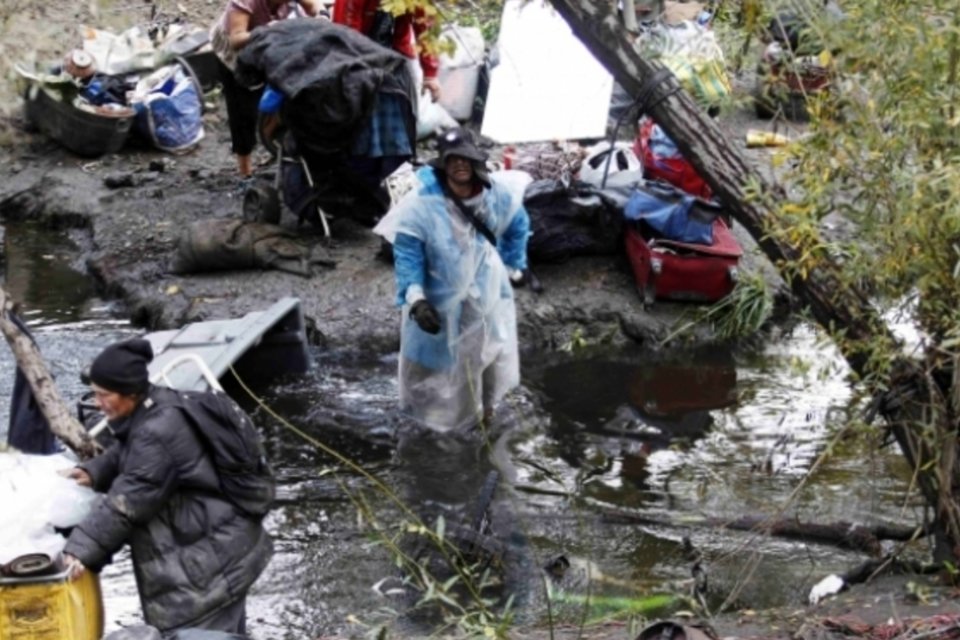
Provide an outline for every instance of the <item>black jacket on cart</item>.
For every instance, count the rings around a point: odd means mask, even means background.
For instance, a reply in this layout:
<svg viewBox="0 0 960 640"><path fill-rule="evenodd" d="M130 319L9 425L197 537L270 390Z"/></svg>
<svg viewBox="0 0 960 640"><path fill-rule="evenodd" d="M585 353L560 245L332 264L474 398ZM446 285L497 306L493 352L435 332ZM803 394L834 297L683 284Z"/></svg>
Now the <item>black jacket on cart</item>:
<svg viewBox="0 0 960 640"><path fill-rule="evenodd" d="M404 56L379 44L348 27L321 20L300 19L282 21L255 30L238 57L236 73L239 82L250 87L266 81L287 96L283 116L302 153L331 154L349 151L352 142L369 120L379 93L391 93L402 97L406 105L405 122L411 140L415 140L416 114L416 91Z"/></svg>

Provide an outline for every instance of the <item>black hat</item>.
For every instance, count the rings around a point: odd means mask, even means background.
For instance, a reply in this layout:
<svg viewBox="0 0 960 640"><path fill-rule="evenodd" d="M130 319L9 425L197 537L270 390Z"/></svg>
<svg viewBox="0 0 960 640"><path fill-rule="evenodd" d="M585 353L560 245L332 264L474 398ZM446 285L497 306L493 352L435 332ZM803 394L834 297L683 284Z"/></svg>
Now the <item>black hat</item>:
<svg viewBox="0 0 960 640"><path fill-rule="evenodd" d="M466 158L474 162L484 163L488 159L488 155L478 147L473 133L468 129L461 127L456 127L440 134L437 145L438 156L433 166L442 169L448 157L455 155Z"/></svg>
<svg viewBox="0 0 960 640"><path fill-rule="evenodd" d="M474 174L477 180L487 187L491 186L490 178L486 166L488 155L477 146L473 133L469 129L458 127L449 130L441 134L438 139L438 156L428 164L442 174L445 170L446 159L452 156L460 156L468 159L472 165Z"/></svg>
<svg viewBox="0 0 960 640"><path fill-rule="evenodd" d="M91 365L88 376L91 382L107 390L123 394L136 394L145 392L149 386L149 376L147 366L153 359L153 350L150 342L141 338L135 338L110 345L97 356Z"/></svg>

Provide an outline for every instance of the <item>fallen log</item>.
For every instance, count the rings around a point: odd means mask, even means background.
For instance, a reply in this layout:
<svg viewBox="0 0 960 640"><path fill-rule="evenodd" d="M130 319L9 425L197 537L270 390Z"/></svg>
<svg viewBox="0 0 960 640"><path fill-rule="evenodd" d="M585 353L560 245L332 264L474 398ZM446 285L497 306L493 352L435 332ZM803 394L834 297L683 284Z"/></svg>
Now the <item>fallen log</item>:
<svg viewBox="0 0 960 640"><path fill-rule="evenodd" d="M84 428L74 416L63 399L42 357L33 341L20 330L8 315L14 306L4 288L0 287L0 328L15 357L18 366L23 372L29 384L37 403L55 435L82 459L90 458L98 453L99 447L87 434Z"/></svg>
<svg viewBox="0 0 960 640"><path fill-rule="evenodd" d="M791 518L771 518L760 516L745 516L733 519L710 517L686 517L681 521L670 521L611 507L601 506L604 512L604 519L609 522L634 523L675 528L693 526L751 532L788 539L836 546L845 549L867 553L876 557L882 554L881 540L907 540L925 535L925 531L914 528L883 525L870 527L847 522L821 523L802 522Z"/></svg>

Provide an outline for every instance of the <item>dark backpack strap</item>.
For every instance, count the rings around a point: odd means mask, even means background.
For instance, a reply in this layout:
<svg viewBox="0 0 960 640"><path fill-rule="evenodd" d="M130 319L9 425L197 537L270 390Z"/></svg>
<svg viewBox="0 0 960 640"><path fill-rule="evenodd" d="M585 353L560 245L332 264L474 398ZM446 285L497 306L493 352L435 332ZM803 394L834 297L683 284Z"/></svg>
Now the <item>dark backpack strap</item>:
<svg viewBox="0 0 960 640"><path fill-rule="evenodd" d="M438 180L445 196L451 200L474 227L482 235L496 248L497 243L496 238L492 231L479 219L475 212L462 201L459 197L454 194L444 182L442 177L438 176Z"/></svg>

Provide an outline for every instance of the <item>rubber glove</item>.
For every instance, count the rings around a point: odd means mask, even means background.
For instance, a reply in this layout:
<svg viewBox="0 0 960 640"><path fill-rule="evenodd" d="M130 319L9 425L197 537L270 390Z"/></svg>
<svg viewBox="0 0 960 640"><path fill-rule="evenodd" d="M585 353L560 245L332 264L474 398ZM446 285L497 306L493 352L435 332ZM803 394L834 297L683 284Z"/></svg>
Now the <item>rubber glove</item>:
<svg viewBox="0 0 960 640"><path fill-rule="evenodd" d="M440 332L441 326L439 315L434 307L426 300L422 299L413 304L410 310L409 315L418 325L424 332L434 335Z"/></svg>

